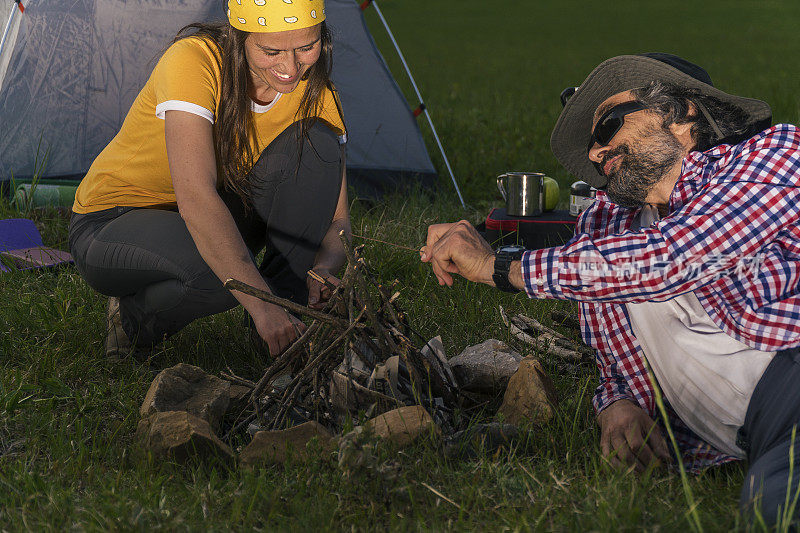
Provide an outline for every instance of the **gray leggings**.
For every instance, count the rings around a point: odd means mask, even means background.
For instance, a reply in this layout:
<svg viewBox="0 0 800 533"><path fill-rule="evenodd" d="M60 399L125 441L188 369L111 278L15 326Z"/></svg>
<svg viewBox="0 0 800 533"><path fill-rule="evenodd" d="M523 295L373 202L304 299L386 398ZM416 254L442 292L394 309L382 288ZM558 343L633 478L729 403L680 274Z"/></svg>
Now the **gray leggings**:
<svg viewBox="0 0 800 533"><path fill-rule="evenodd" d="M737 442L747 453L750 464L741 493L740 506L750 522L755 522L754 513L757 509L766 524L772 526L785 519L795 523L800 516L800 499L798 493L800 474L800 350L795 348L778 352L763 374L752 395L743 426L739 429ZM791 433L796 426L797 431L794 442ZM790 458L795 463L791 467Z"/></svg>
<svg viewBox="0 0 800 533"><path fill-rule="evenodd" d="M69 231L70 248L78 270L90 286L102 294L119 297L124 331L141 346L152 345L175 333L195 319L228 310L238 303L204 261L177 210L117 207L85 215L73 214ZM301 146L297 139L299 122L284 130L262 153L248 176L252 187L252 209L247 212L238 196L225 190L221 193L253 258L266 247L259 270L274 293L301 303L307 302L306 273L311 267L320 244L331 223L341 187L341 153L335 134L326 126L319 123L308 129L308 138Z"/></svg>

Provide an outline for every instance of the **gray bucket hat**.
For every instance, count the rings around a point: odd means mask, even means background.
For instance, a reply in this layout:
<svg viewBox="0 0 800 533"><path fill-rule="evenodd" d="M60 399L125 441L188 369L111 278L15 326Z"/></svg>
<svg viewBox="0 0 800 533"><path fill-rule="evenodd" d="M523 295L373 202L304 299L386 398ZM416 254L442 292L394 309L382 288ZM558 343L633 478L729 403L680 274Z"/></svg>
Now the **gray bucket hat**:
<svg viewBox="0 0 800 533"><path fill-rule="evenodd" d="M749 117L749 124L754 134L770 125L772 115L768 104L759 100L731 95L715 88L705 70L677 56L660 52L640 55L624 55L608 59L594 69L566 102L551 135L551 148L557 159L569 172L597 188L605 188L608 179L600 174L588 158L587 148L590 138L594 112L598 106L609 97L621 92L645 86L655 80L670 82L682 86L700 89L701 94L712 96L740 107Z"/></svg>

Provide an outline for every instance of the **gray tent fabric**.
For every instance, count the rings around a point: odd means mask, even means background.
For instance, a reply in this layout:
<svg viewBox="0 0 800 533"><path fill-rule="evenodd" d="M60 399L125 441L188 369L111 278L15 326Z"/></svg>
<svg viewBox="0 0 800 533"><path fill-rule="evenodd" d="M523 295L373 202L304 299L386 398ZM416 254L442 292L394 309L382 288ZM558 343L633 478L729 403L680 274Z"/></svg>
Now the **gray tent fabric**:
<svg viewBox="0 0 800 533"><path fill-rule="evenodd" d="M96 156L116 134L129 108L161 54L181 27L192 22L218 20L224 18L224 2L220 0L26 0L23 14L14 0L0 0L0 28L4 38L0 55L0 181L31 176L44 166L42 177L81 177ZM334 36L334 64L332 77L340 96L348 133L348 176L360 192L372 194L390 189L399 183L416 180L430 183L436 174L415 119L368 31L356 0L326 0L327 21Z"/></svg>
<svg viewBox="0 0 800 533"><path fill-rule="evenodd" d="M10 59L10 50L12 50L12 46L6 47L6 43L11 43L15 41L18 34L22 10L19 8L20 4L13 2L0 3L0 33L0 63L0 81L4 78ZM5 49L9 53L1 53Z"/></svg>

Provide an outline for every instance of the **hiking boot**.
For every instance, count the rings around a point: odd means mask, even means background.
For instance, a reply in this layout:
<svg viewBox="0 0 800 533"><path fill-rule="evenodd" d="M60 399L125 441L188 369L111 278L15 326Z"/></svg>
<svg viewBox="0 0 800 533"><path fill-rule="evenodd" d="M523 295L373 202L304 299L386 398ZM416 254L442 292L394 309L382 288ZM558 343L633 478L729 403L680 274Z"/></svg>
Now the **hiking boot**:
<svg viewBox="0 0 800 533"><path fill-rule="evenodd" d="M131 356L140 361L147 360L147 354L136 348L131 341L122 326L120 307L120 299L117 297L110 297L108 301L107 314L107 333L105 343L105 357L112 359L122 359Z"/></svg>
<svg viewBox="0 0 800 533"><path fill-rule="evenodd" d="M120 309L120 299L117 297L110 297L108 301L107 310L107 330L105 342L105 355L109 358L121 359L130 354L132 348L130 340L122 327Z"/></svg>

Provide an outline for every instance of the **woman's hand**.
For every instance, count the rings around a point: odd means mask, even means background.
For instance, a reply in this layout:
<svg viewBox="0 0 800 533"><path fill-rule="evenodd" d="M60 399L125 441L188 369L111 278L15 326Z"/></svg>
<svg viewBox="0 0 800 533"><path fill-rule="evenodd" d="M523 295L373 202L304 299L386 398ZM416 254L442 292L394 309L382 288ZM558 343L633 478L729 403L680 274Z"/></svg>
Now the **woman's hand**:
<svg viewBox="0 0 800 533"><path fill-rule="evenodd" d="M340 280L326 271L320 269L313 271L324 279L324 283L312 276L307 276L308 298L308 307L315 309L322 309L332 296L334 289L339 286Z"/></svg>
<svg viewBox="0 0 800 533"><path fill-rule="evenodd" d="M304 323L278 306L270 304L267 304L262 313L256 313L256 316L252 316L255 326L259 335L267 345L271 356L275 357L284 351L305 331L306 327Z"/></svg>

